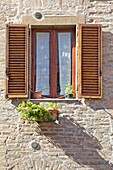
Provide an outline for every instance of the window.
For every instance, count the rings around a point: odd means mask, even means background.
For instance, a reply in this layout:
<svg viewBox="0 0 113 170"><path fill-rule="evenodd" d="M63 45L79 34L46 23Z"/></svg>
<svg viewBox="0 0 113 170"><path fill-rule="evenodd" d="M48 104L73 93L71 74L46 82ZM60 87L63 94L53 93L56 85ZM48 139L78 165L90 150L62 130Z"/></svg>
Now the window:
<svg viewBox="0 0 113 170"><path fill-rule="evenodd" d="M26 98L30 97L32 91L35 92L42 90L43 88L47 88L47 90L42 92L44 97L59 98L64 98L64 88L65 84L69 82L73 84L75 89L77 83L78 87L77 91L79 97L90 98L102 98L102 54L101 50L102 46L102 26L94 24L83 24L79 25L78 32L78 45L75 44L76 40L75 29L69 28L63 27L65 28L40 29L32 29L32 47L30 46L29 37L29 30L28 25L13 25L8 24L6 28L6 96L10 98ZM77 47L78 54L76 58L75 49ZM28 74L31 66L31 76ZM32 54L27 52L32 51ZM29 64L31 60L32 65ZM76 62L77 64L77 70L76 67Z"/></svg>
<svg viewBox="0 0 113 170"><path fill-rule="evenodd" d="M73 84L75 89L75 60L75 41L76 43L75 36L75 29L60 29L56 28L58 29L34 29L32 32L32 45L33 43L32 50L32 70L34 70L31 76L32 78L32 91L35 92L41 91L44 93L42 93L44 97L59 98L63 98L65 94L65 85L68 83ZM46 90L42 90L46 88Z"/></svg>

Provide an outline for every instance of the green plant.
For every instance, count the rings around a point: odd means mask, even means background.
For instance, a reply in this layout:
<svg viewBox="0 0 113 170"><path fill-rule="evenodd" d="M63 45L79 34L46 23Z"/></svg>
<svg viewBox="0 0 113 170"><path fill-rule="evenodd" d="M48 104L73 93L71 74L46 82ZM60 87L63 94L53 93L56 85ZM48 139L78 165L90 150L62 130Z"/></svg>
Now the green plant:
<svg viewBox="0 0 113 170"><path fill-rule="evenodd" d="M27 119L29 121L40 121L38 122L49 120L47 119L52 119L52 117L50 111L42 105L38 105L33 103L29 101L25 102L23 100L23 102L19 104L19 106L15 109L22 113L22 117L20 117L24 120Z"/></svg>
<svg viewBox="0 0 113 170"><path fill-rule="evenodd" d="M58 109L58 104L53 102L48 102L49 108L50 109Z"/></svg>
<svg viewBox="0 0 113 170"><path fill-rule="evenodd" d="M69 83L65 85L65 94L69 95L67 94L73 94L74 93L74 89L73 85L72 85Z"/></svg>
<svg viewBox="0 0 113 170"><path fill-rule="evenodd" d="M41 92L42 91L45 91L49 88L42 88Z"/></svg>

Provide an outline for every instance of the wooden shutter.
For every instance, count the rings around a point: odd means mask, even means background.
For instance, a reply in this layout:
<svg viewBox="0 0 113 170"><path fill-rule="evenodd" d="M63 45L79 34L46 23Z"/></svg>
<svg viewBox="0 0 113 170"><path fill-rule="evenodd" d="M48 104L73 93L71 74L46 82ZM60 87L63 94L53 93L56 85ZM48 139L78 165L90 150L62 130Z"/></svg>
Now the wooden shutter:
<svg viewBox="0 0 113 170"><path fill-rule="evenodd" d="M79 89L78 95L79 93L79 97L90 98L101 98L102 96L102 69L102 54L101 50L102 44L102 29L101 25L96 25L82 24L80 25L79 26L79 67L79 73L78 77Z"/></svg>
<svg viewBox="0 0 113 170"><path fill-rule="evenodd" d="M6 97L11 98L24 98L28 97L28 25L15 25L11 24L13 25L7 25L6 28L6 77L7 75L6 84Z"/></svg>

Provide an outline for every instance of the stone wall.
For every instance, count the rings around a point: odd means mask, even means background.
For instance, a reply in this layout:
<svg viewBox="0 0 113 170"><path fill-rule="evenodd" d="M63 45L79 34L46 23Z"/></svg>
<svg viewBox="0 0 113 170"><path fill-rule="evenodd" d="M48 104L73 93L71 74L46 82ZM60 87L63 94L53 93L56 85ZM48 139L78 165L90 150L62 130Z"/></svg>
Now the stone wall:
<svg viewBox="0 0 113 170"><path fill-rule="evenodd" d="M72 170L112 170L113 156L113 84L113 22L113 1L97 0L52 0L54 1L46 0L31 0L0 0L0 170ZM28 123L30 122L20 120L21 115L15 109L19 102L19 100L13 100L5 99L5 28L5 24L10 23L22 23L23 17L33 15L35 11L39 11L45 16L79 16L84 15L86 23L103 24L102 32L103 30L103 44L102 49L103 55L103 98L98 100L84 100L84 99L72 101L58 101L60 111L59 124L52 122L43 122L39 125L36 123ZM40 146L36 149L32 149L31 144L32 142L37 142Z"/></svg>

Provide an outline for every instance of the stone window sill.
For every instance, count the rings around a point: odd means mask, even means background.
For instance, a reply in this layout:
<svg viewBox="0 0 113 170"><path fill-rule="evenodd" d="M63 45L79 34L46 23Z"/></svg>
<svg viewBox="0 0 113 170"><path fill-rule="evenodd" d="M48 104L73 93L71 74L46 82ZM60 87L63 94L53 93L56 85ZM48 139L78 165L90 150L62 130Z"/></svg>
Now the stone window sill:
<svg viewBox="0 0 113 170"><path fill-rule="evenodd" d="M75 99L76 98L72 99L64 98L65 99L52 98L45 98L43 99L28 99L31 101L42 101L42 102L46 101L44 102L49 101L80 101L82 100L77 98Z"/></svg>

